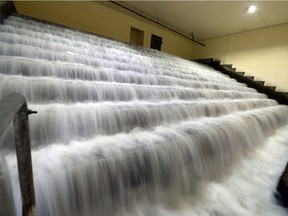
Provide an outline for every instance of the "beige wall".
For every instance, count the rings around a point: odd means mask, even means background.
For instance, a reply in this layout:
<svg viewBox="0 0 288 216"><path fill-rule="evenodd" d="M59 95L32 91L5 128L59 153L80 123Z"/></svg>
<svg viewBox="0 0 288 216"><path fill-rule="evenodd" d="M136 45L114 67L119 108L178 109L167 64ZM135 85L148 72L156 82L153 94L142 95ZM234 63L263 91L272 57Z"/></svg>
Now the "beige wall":
<svg viewBox="0 0 288 216"><path fill-rule="evenodd" d="M288 23L276 26L270 27L252 31L245 32L217 38L205 41L206 47L202 47L194 44L194 51L191 59L213 57L218 59L225 64L233 64L233 67L236 67L238 71L242 71L246 72L246 75L252 75L256 77L256 80L261 80L266 81L265 85L272 85L277 86L277 91L284 91L288 92Z"/></svg>
<svg viewBox="0 0 288 216"><path fill-rule="evenodd" d="M14 3L18 13L25 15L52 22L76 28L121 41L130 43L130 29L133 27L144 31L144 47L150 47L151 34L154 34L163 38L162 51L179 56L186 59L191 59L191 54L192 48L191 41L175 34L162 28L157 25L144 20L125 13L120 12L108 6L112 4L108 2L95 2L81 1L83 2L70 1L55 2L49 1L36 1L32 2L22 1L15 1Z"/></svg>

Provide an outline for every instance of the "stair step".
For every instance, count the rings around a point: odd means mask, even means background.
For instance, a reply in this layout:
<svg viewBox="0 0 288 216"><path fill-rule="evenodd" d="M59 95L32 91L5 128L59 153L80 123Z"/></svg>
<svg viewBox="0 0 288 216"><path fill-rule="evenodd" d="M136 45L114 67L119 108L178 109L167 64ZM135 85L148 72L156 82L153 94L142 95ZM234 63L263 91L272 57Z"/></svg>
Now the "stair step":
<svg viewBox="0 0 288 216"><path fill-rule="evenodd" d="M288 98L288 92L278 92L277 90L277 92L287 96Z"/></svg>
<svg viewBox="0 0 288 216"><path fill-rule="evenodd" d="M205 58L201 59L194 59L193 61L204 64L209 64L213 62L215 60L212 58Z"/></svg>
<svg viewBox="0 0 288 216"><path fill-rule="evenodd" d="M268 88L274 91L276 91L276 86L265 86Z"/></svg>
<svg viewBox="0 0 288 216"><path fill-rule="evenodd" d="M256 83L260 84L264 86L265 82L266 81L253 81Z"/></svg>
<svg viewBox="0 0 288 216"><path fill-rule="evenodd" d="M253 81L255 77L253 76L244 76L247 78Z"/></svg>
<svg viewBox="0 0 288 216"><path fill-rule="evenodd" d="M219 59L214 59L213 64L214 62L214 65L220 66L221 62Z"/></svg>
<svg viewBox="0 0 288 216"><path fill-rule="evenodd" d="M231 69L232 69L232 66L234 65L230 64L224 64L221 66L227 67Z"/></svg>
<svg viewBox="0 0 288 216"><path fill-rule="evenodd" d="M244 76L245 74L245 72L236 72L239 74Z"/></svg>
<svg viewBox="0 0 288 216"><path fill-rule="evenodd" d="M230 71L236 72L236 68L232 68L232 65L221 65L221 66Z"/></svg>

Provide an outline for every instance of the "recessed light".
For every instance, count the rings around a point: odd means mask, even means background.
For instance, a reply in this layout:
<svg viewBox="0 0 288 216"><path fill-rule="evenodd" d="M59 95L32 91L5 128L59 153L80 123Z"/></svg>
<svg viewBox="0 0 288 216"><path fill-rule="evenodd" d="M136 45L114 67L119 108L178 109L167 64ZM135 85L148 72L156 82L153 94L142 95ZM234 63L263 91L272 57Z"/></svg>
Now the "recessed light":
<svg viewBox="0 0 288 216"><path fill-rule="evenodd" d="M250 13L254 13L256 10L256 6L252 5L248 7L247 11Z"/></svg>

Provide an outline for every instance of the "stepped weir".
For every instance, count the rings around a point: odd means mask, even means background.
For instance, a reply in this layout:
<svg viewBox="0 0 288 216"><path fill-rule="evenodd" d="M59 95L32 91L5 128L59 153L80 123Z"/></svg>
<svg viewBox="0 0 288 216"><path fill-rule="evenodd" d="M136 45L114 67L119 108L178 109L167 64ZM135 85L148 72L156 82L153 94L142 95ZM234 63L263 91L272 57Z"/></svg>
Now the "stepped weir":
<svg viewBox="0 0 288 216"><path fill-rule="evenodd" d="M37 115L29 116L36 204L36 215L47 216L80 216L169 215L217 215L221 216L236 215L286 215L285 210L278 206L273 198L277 178L286 164L288 148L288 108L217 71L206 66L153 50L138 47L96 36L16 16L9 16L0 27L0 99L14 93L20 93L27 99L29 108L38 111ZM8 127L1 139L1 146L5 156L15 201L16 215L21 215L21 199L15 154L13 150L13 131Z"/></svg>

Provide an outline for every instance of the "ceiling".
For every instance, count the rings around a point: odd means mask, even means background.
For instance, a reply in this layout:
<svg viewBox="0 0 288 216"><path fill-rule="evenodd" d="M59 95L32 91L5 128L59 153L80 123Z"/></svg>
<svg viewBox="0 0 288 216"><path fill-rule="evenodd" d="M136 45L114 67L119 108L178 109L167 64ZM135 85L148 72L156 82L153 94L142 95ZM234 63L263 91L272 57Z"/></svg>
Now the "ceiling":
<svg viewBox="0 0 288 216"><path fill-rule="evenodd" d="M190 37L193 31L196 40L204 40L230 34L276 25L284 23L288 23L288 1L116 1L117 3L173 29ZM251 14L247 12L247 7L252 4L256 6L257 10L255 13Z"/></svg>

